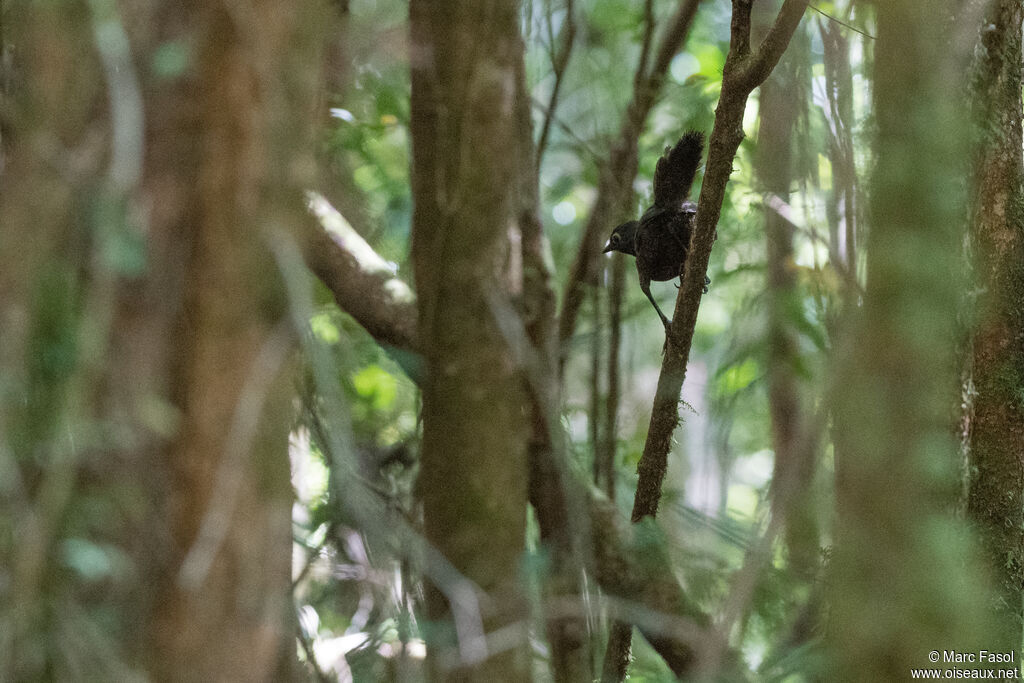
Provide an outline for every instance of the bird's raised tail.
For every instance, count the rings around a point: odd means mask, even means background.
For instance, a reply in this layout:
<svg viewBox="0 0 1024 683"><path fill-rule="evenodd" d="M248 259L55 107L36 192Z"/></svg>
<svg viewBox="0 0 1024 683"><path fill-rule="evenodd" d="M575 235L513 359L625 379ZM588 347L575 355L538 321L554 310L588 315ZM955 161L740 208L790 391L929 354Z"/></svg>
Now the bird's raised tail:
<svg viewBox="0 0 1024 683"><path fill-rule="evenodd" d="M698 131L689 131L682 136L673 148L666 148L665 154L657 161L654 178L654 205L660 208L679 205L688 198L694 180L701 161L704 143L704 134Z"/></svg>

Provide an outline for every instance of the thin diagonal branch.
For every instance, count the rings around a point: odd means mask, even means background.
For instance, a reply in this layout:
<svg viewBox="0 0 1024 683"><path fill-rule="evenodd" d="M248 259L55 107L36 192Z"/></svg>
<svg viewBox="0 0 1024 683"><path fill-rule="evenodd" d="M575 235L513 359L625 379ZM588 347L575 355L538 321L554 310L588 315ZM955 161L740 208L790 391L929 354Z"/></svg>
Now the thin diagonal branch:
<svg viewBox="0 0 1024 683"><path fill-rule="evenodd" d="M743 77L751 90L764 82L768 76L778 63L799 23L807 6L806 0L787 0L783 5L777 18L763 40L757 51L743 69Z"/></svg>
<svg viewBox="0 0 1024 683"><path fill-rule="evenodd" d="M554 82L548 103L535 155L535 162L539 171L547 146L551 128L557 109L561 89L565 72L569 63L574 45L577 30L574 15L574 0L566 0L566 15L564 27L561 32L562 45L558 53L554 56L553 63Z"/></svg>
<svg viewBox="0 0 1024 683"><path fill-rule="evenodd" d="M641 84L642 79L646 77L650 51L656 26L653 8L653 0L645 0L644 15L644 32L640 57L634 77L634 89L638 90Z"/></svg>

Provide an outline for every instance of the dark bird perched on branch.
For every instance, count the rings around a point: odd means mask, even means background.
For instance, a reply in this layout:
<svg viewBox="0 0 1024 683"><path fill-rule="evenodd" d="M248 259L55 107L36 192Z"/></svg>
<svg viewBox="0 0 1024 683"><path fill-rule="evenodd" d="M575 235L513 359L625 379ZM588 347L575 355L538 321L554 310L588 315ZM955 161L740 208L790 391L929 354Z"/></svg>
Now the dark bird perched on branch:
<svg viewBox="0 0 1024 683"><path fill-rule="evenodd" d="M641 289L654 306L667 330L671 322L663 313L650 292L650 281L667 281L682 275L688 250L697 207L688 197L700 163L704 141L703 133L691 131L683 135L674 147L666 149L656 166L654 178L654 204L644 212L639 221L630 221L615 227L603 252L618 251L635 256ZM705 290L710 281L705 277Z"/></svg>

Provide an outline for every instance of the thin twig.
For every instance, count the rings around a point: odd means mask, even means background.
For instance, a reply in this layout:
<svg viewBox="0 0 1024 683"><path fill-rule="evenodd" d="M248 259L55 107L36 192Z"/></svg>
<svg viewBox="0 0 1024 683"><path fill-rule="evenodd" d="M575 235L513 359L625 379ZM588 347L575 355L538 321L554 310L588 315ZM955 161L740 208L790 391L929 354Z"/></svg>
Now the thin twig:
<svg viewBox="0 0 1024 683"><path fill-rule="evenodd" d="M553 70L555 79L547 107L535 156L536 167L539 171L548 142L552 121L556 113L564 75L571 57L572 50L575 42L576 30L574 15L574 0L566 0L566 16L564 26L561 32L562 45L558 53L553 59Z"/></svg>
<svg viewBox="0 0 1024 683"><path fill-rule="evenodd" d="M643 84L643 80L647 75L647 67L649 59L649 55L655 29L655 19L653 9L653 0L646 0L644 10L644 32L640 56L637 68L634 75L634 80L633 87L636 92Z"/></svg>
<svg viewBox="0 0 1024 683"><path fill-rule="evenodd" d="M599 163L603 155L596 150L590 142L579 136L573 128L561 118L556 115L552 115L551 119L554 125L558 126L567 136L575 142L577 148L591 158L595 163ZM547 116L549 111L547 105L534 98L530 100L532 107L539 110Z"/></svg>
<svg viewBox="0 0 1024 683"><path fill-rule="evenodd" d="M836 23L851 30L872 40L876 39L874 36L860 29L825 12L812 4L808 3L808 7L831 21Z"/></svg>

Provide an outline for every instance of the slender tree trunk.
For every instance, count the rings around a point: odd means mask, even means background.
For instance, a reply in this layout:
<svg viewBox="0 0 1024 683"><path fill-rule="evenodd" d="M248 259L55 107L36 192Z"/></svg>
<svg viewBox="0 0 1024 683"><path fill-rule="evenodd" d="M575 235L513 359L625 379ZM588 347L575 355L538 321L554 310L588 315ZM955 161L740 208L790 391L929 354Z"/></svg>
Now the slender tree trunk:
<svg viewBox="0 0 1024 683"><path fill-rule="evenodd" d="M1001 0L992 4L983 21L981 59L976 68L974 92L980 110L981 152L976 162L972 238L976 249L979 284L978 318L973 341L972 369L974 393L969 435L970 477L967 512L981 530L983 548L996 584L995 606L1001 634L1001 647L1020 649L1022 592L1024 588L1024 393L1024 239L1022 135L1021 73L1023 8L1020 2Z"/></svg>
<svg viewBox="0 0 1024 683"><path fill-rule="evenodd" d="M981 638L978 596L961 534L951 513L958 492L956 457L949 427L957 375L953 356L956 302L961 286L956 276L965 208L960 187L965 157L958 56L950 48L949 3L918 0L875 3L878 20L874 100L877 131L877 164L872 181L871 228L867 245L868 278L864 301L837 352L835 391L839 519L830 585L830 635L835 667L829 680L905 680L911 667L926 667L929 650L989 648Z"/></svg>
<svg viewBox="0 0 1024 683"><path fill-rule="evenodd" d="M437 579L427 593L433 673L438 678L508 681L529 679L527 629L519 569L524 548L528 472L527 449L530 433L528 399L512 341L505 331L521 324L513 301L523 290L521 255L521 171L532 157L521 143L517 113L523 47L519 34L519 3L515 0L436 2L413 0L410 7L411 27L413 174L413 257L419 300L419 333L427 367L423 390L422 466L419 483L427 538L456 570L479 587L479 598L472 601Z"/></svg>
<svg viewBox="0 0 1024 683"><path fill-rule="evenodd" d="M660 501L672 436L679 421L678 402L684 380L712 246L716 238L716 229L735 155L744 136L742 123L748 97L754 88L762 84L777 64L803 16L805 6L798 0L785 0L772 26L756 49L751 49L750 34L751 0L733 0L730 30L730 48L723 69L723 81L713 129L708 142L708 156L682 285L677 298L655 395L644 449L637 467L638 480L631 517L634 523L656 515ZM628 625L616 624L610 637L620 651L607 653L605 671L613 670L628 659L631 635ZM724 650L716 647L704 665L713 668L720 663L715 661Z"/></svg>
<svg viewBox="0 0 1024 683"><path fill-rule="evenodd" d="M791 564L802 576L808 576L818 564L817 528L809 502L809 489L814 473L814 451L808 429L806 405L798 377L800 364L797 333L794 325L802 304L797 286L793 244L794 228L784 209L790 203L790 187L794 181L794 127L800 119L808 90L797 80L808 71L798 68L805 52L794 45L760 89L760 122L757 151L757 171L764 194L765 230L767 253L768 335L768 402L775 456L771 495L773 514L784 520L786 542ZM794 37L794 43L806 42Z"/></svg>
<svg viewBox="0 0 1024 683"><path fill-rule="evenodd" d="M824 53L826 99L825 120L829 159L832 171L832 187L828 209L830 229L830 258L846 278L842 291L844 304L855 301L856 287L858 223L859 207L852 132L854 123L852 70L845 27L824 21L818 24Z"/></svg>
<svg viewBox="0 0 1024 683"><path fill-rule="evenodd" d="M590 390L588 416L588 421L592 458L592 477L594 485L600 487L601 473L602 430L604 426L602 415L602 362L604 354L603 345L603 329L604 325L602 299L604 294L599 287L593 287L591 291L593 330L590 347Z"/></svg>
<svg viewBox="0 0 1024 683"><path fill-rule="evenodd" d="M615 500L616 471L615 466L617 439L618 414L620 398L620 369L622 306L625 290L626 258L616 253L612 255L610 283L608 292L609 304L608 324L609 330L609 342L607 376L607 389L604 412L605 429L597 455L598 465L597 485L611 501Z"/></svg>

